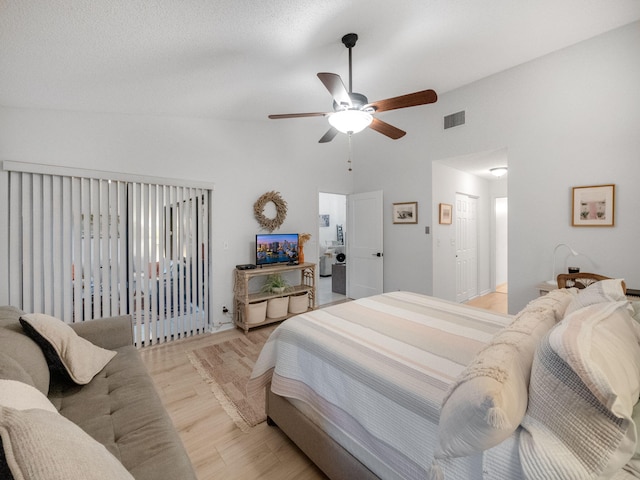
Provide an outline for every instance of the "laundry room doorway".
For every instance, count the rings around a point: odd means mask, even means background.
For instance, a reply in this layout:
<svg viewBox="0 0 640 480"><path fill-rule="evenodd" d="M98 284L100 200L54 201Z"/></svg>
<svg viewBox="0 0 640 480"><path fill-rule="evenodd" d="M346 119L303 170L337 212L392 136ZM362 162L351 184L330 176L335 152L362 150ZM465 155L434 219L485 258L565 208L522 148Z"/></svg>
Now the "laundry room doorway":
<svg viewBox="0 0 640 480"><path fill-rule="evenodd" d="M317 305L320 306L341 301L346 299L346 246L347 224L347 195L323 192L319 192L318 205L318 266L319 278L317 290Z"/></svg>

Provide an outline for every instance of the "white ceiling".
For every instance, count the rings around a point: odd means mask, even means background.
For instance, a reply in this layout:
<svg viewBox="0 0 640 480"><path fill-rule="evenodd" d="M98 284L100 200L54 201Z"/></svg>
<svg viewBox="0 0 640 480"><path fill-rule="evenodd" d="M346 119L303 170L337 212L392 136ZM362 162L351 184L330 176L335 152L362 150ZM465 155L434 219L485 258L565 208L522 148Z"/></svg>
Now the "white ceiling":
<svg viewBox="0 0 640 480"><path fill-rule="evenodd" d="M494 73L640 19L640 0L264 0L0 0L0 106L159 115L179 115L244 120L266 121L267 114L331 110L331 97L315 75L320 71L339 73L348 83L348 51L339 41L344 33L355 32L361 37L353 52L353 89L372 101L430 88L441 94Z"/></svg>

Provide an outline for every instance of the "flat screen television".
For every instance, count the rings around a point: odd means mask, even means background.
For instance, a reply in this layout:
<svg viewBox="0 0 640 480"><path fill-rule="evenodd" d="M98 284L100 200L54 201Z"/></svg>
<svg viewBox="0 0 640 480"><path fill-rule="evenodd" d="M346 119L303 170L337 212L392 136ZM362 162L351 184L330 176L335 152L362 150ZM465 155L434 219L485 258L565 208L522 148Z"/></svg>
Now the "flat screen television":
<svg viewBox="0 0 640 480"><path fill-rule="evenodd" d="M256 266L272 265L284 263L298 263L298 248L299 234L256 234Z"/></svg>

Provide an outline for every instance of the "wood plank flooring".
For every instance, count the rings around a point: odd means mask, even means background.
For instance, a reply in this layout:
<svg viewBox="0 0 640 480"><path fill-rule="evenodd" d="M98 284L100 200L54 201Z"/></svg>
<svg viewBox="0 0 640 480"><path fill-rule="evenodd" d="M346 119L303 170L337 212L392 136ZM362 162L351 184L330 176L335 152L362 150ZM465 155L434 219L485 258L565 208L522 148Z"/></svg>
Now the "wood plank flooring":
<svg viewBox="0 0 640 480"><path fill-rule="evenodd" d="M506 314L508 311L508 296L507 285L505 284L496 287L496 291L470 300L464 303L468 305L473 306Z"/></svg>
<svg viewBox="0 0 640 480"><path fill-rule="evenodd" d="M187 358L186 352L207 345L218 343L243 335L242 331L236 329L214 334L208 334L141 349L141 355L153 379L160 396L180 435L200 480L255 480L311 480L328 478L276 427L269 427L265 422L255 427L248 433L241 432L222 408L207 384L201 378ZM469 304L506 313L506 293L498 292L472 300Z"/></svg>
<svg viewBox="0 0 640 480"><path fill-rule="evenodd" d="M187 358L186 352L202 346L218 343L244 334L238 329L215 334L208 334L142 349L140 353L153 379L159 394L177 429L194 466L199 480L250 480L255 479L278 480L298 479L303 480L326 479L323 473L276 427L269 427L265 422L255 427L248 433L241 432L223 409L209 387L201 378Z"/></svg>

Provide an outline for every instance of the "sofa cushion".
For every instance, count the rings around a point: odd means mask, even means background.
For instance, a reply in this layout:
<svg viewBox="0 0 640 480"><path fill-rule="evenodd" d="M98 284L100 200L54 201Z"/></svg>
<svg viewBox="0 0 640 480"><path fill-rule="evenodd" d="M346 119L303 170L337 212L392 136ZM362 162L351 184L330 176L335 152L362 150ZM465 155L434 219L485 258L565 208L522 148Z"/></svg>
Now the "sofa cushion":
<svg viewBox="0 0 640 480"><path fill-rule="evenodd" d="M196 477L186 475L193 470L180 439L158 395L137 349L133 345L117 348L117 355L94 378L88 385L79 386L70 382L53 384L49 397L61 414L75 423L106 447L137 479L176 478L186 479Z"/></svg>
<svg viewBox="0 0 640 480"><path fill-rule="evenodd" d="M633 408L640 394L640 326L631 317L626 301L597 303L578 310L563 319L540 344L535 356L531 379L529 405L522 423L523 429L520 436L520 456L525 478L562 479L566 478L585 479L608 478L625 465L632 457L636 444L636 429L632 418Z"/></svg>
<svg viewBox="0 0 640 480"><path fill-rule="evenodd" d="M54 413L58 413L56 409L48 398L33 386L19 381L12 380L0 379L0 406L13 408L20 410L24 410L36 408L50 411Z"/></svg>
<svg viewBox="0 0 640 480"><path fill-rule="evenodd" d="M527 407L529 378L535 350L539 341L556 323L562 316L574 293L568 290L555 290L531 302L518 314L513 322L495 336L458 377L446 396L442 406L438 432L438 443L435 459L472 455L497 445L513 433L524 416Z"/></svg>
<svg viewBox="0 0 640 480"><path fill-rule="evenodd" d="M134 480L124 466L100 444L93 439L80 428L59 414L40 409L19 410L8 407L0 407L0 432L5 460L14 479L27 479L32 478L52 480L66 480L72 478L80 478L84 480Z"/></svg>
<svg viewBox="0 0 640 480"><path fill-rule="evenodd" d="M35 387L32 377L27 372L16 360L2 352L0 352L0 379L5 379L19 381L31 385Z"/></svg>
<svg viewBox="0 0 640 480"><path fill-rule="evenodd" d="M116 352L99 347L77 335L71 327L62 321L45 314L29 314L20 316L20 322L25 330L41 347L51 370L62 375L67 374L76 383L82 385L89 383L94 376L115 356Z"/></svg>
<svg viewBox="0 0 640 480"><path fill-rule="evenodd" d="M50 374L44 354L40 348L24 331L19 322L19 317L25 313L15 307L7 306L0 306L0 352L4 355L0 356L0 376L33 384L39 390L46 395L49 389ZM19 365L18 369L15 364Z"/></svg>

